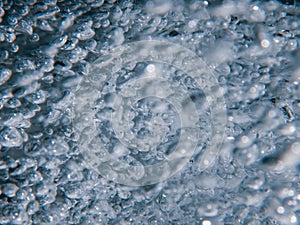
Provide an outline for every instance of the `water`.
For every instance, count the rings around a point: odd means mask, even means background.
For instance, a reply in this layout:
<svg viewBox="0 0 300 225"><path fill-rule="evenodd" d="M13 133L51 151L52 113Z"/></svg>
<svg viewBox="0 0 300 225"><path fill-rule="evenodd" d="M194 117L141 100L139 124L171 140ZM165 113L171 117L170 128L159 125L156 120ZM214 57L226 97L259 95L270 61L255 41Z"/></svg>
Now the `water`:
<svg viewBox="0 0 300 225"><path fill-rule="evenodd" d="M299 5L296 1L162 1L158 0L136 1L41 1L30 0L26 1L0 1L0 224L247 224L298 224L300 220L299 159L300 68L298 62L300 58L299 43L300 26ZM131 43L145 43L132 52L117 57L111 53ZM95 73L98 62L109 62L111 55L114 60L111 69L105 71L103 66ZM186 138L185 146L197 146L178 153L175 147L180 143L181 138ZM170 159L181 159L165 167L152 166ZM108 156L123 163L104 165ZM154 47L151 43L167 43L170 48ZM92 151L98 156L87 160L84 153ZM125 168L128 174L120 180L120 173ZM147 59L137 63L129 61L134 58ZM209 72L198 79L200 70ZM145 183L141 182L145 174L150 174ZM192 129L182 129L185 121ZM194 55L188 57L184 49Z"/></svg>

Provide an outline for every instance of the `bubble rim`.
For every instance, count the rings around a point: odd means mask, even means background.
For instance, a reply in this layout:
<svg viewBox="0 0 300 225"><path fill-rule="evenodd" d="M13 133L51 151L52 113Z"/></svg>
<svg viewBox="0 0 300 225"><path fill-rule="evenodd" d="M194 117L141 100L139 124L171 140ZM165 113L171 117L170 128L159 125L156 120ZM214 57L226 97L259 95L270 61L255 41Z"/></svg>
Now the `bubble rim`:
<svg viewBox="0 0 300 225"><path fill-rule="evenodd" d="M202 154L198 167L201 171L206 169L214 163L215 159L219 153L224 137L227 117L225 100L221 89L216 78L210 68L192 51L180 45L159 40L143 40L125 44L114 48L101 56L93 63L89 74L82 79L75 94L74 103L74 121L77 121L76 118L86 118L82 123L74 122L74 129L80 133L79 140L81 147L81 152L87 164L95 168L95 163L90 163L93 157L89 155L89 150L88 145L92 138L87 135L91 132L95 133L95 127L85 126L80 126L84 124L93 124L93 112L88 110L94 108L90 104L97 99L99 92L95 91L100 88L101 84L110 76L105 75L114 73L121 69L124 64L141 62L142 61L153 61L165 63L178 68L186 74L194 79L197 85L202 89L208 103L211 112L212 134L204 152ZM175 174L178 170L174 172L151 181L133 180L128 181L120 179L113 179L115 182L131 186L142 186L161 182L166 179ZM88 100L85 108L79 111L76 105L80 95L81 101ZM111 177L96 169L101 175L109 179ZM159 168L165 169L165 165L155 165ZM102 157L109 157L107 154ZM82 89L84 93L81 97ZM89 132L84 132L86 128ZM190 155L186 161L190 159Z"/></svg>

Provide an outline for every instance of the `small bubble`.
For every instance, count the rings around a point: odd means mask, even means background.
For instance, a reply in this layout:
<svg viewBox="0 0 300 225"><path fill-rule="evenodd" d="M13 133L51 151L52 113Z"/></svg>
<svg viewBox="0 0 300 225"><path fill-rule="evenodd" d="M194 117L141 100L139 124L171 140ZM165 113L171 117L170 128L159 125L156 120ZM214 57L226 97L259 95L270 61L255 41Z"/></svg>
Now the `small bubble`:
<svg viewBox="0 0 300 225"><path fill-rule="evenodd" d="M110 24L110 20L108 19L106 19L102 21L102 27L105 28L109 26Z"/></svg>
<svg viewBox="0 0 300 225"><path fill-rule="evenodd" d="M19 46L17 44L13 43L12 43L10 47L10 52L15 53L19 51Z"/></svg>
<svg viewBox="0 0 300 225"><path fill-rule="evenodd" d="M197 22L193 20L191 21L189 21L188 26L190 28L195 28L197 24Z"/></svg>
<svg viewBox="0 0 300 225"><path fill-rule="evenodd" d="M294 215L293 214L290 218L290 222L292 223L296 223L297 221L297 217Z"/></svg>
<svg viewBox="0 0 300 225"><path fill-rule="evenodd" d="M16 108L21 106L21 101L19 99L15 98L13 98L9 99L5 104L5 107L8 108Z"/></svg>
<svg viewBox="0 0 300 225"><path fill-rule="evenodd" d="M95 35L95 33L90 27L86 26L83 26L81 27L77 30L75 34L78 39L81 40L87 40L91 38Z"/></svg>
<svg viewBox="0 0 300 225"><path fill-rule="evenodd" d="M7 20L9 25L11 25L12 26L17 24L18 22L17 18L13 16L9 16Z"/></svg>
<svg viewBox="0 0 300 225"><path fill-rule="evenodd" d="M209 220L203 220L202 223L202 225L211 225L211 221Z"/></svg>
<svg viewBox="0 0 300 225"><path fill-rule="evenodd" d="M292 152L300 155L300 142L296 142L292 144L291 147Z"/></svg>
<svg viewBox="0 0 300 225"><path fill-rule="evenodd" d="M1 31L0 33L0 42L4 42L5 40L5 36Z"/></svg>
<svg viewBox="0 0 300 225"><path fill-rule="evenodd" d="M156 65L150 64L146 67L147 72L151 73L155 72L155 66Z"/></svg>
<svg viewBox="0 0 300 225"><path fill-rule="evenodd" d="M4 16L5 12L3 8L1 6L0 8L0 18Z"/></svg>
<svg viewBox="0 0 300 225"><path fill-rule="evenodd" d="M260 43L263 48L267 48L271 45L270 44L269 40L265 39L263 39Z"/></svg>
<svg viewBox="0 0 300 225"><path fill-rule="evenodd" d="M277 213L279 214L283 214L285 211L284 207L280 206L277 208Z"/></svg>
<svg viewBox="0 0 300 225"><path fill-rule="evenodd" d="M7 82L10 78L12 74L11 70L6 68L1 68L0 71L0 85L2 85Z"/></svg>
<svg viewBox="0 0 300 225"><path fill-rule="evenodd" d="M16 38L16 35L13 33L7 33L5 34L6 38L6 41L10 43L14 42Z"/></svg>
<svg viewBox="0 0 300 225"><path fill-rule="evenodd" d="M35 42L39 41L40 38L38 34L37 33L33 33L30 37L30 41Z"/></svg>
<svg viewBox="0 0 300 225"><path fill-rule="evenodd" d="M246 136L242 136L241 141L246 144L249 142L249 138Z"/></svg>
<svg viewBox="0 0 300 225"><path fill-rule="evenodd" d="M270 110L268 113L268 117L271 118L275 118L277 116L277 112L274 110Z"/></svg>
<svg viewBox="0 0 300 225"><path fill-rule="evenodd" d="M42 29L40 30L49 31L53 31L53 27L51 26L47 20L40 20L36 23L38 24L38 28Z"/></svg>
<svg viewBox="0 0 300 225"><path fill-rule="evenodd" d="M5 183L7 184L3 184L2 187L2 193L9 197L13 197L15 196L18 189L19 189L18 186L14 185L16 184L9 183Z"/></svg>
<svg viewBox="0 0 300 225"><path fill-rule="evenodd" d="M19 31L27 33L27 34L32 35L33 31L32 25L31 27L25 20L21 20L18 24L17 28Z"/></svg>
<svg viewBox="0 0 300 225"><path fill-rule="evenodd" d="M23 139L20 133L17 128L11 127L4 127L0 132L0 144L5 147L14 147L21 146L23 142Z"/></svg>

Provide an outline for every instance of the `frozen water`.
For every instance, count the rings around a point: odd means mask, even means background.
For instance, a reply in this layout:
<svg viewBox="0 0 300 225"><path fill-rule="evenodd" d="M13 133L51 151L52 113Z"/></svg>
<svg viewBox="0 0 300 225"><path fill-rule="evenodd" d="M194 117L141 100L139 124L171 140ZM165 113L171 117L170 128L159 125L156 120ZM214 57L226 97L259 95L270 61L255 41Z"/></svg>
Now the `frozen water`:
<svg viewBox="0 0 300 225"><path fill-rule="evenodd" d="M266 0L262 1L214 0L147 0L143 1L87 0L30 0L16 1L2 0L0 4L0 224L200 224L204 225L223 224L300 224L299 158L300 150L300 68L299 64L300 6L297 0ZM136 179L143 177L147 168L167 159L179 141L183 131L181 123L189 120L189 113L180 111L179 96L189 96L196 110L192 119L199 131L197 147L182 169L165 181L145 186L123 185L113 181L126 165L135 166L129 173ZM202 68L199 64L193 65L194 59L179 54L173 59L176 49L159 48L148 54L153 58L157 52L173 61L169 63L158 60L147 60L121 65L118 71L99 71L94 74L95 62L100 56L106 62L111 51L141 40L156 41L176 44L190 50L204 60L213 73L220 87L205 87L211 83L208 78L195 81L195 67ZM216 159L206 165L204 161L214 129L214 118L223 118L220 106L216 105L207 90L225 100L227 113L224 142ZM83 153L93 148L99 160L105 161L108 154L124 163L101 168L108 176L101 176L86 160ZM74 95L81 98L78 110L83 112L79 122L83 127L76 127L74 112ZM142 50L150 46L142 46L141 51L132 52L125 55L128 60L145 54ZM88 81L93 84L106 84L97 90L81 84ZM117 57L110 68L115 68L124 61ZM87 88L78 93L78 84ZM100 146L105 146L106 151L96 151ZM191 78L187 74L186 67L190 68ZM89 140L87 145L80 145L84 140ZM172 98L164 95L175 92ZM132 106L126 108L125 102Z"/></svg>

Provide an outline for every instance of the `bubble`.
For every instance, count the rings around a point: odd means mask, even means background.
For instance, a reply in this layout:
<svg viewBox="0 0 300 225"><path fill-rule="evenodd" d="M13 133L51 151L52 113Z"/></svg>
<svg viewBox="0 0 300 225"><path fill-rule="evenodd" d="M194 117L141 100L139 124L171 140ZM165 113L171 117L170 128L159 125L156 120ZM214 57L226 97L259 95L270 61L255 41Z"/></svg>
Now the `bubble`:
<svg viewBox="0 0 300 225"><path fill-rule="evenodd" d="M18 23L18 19L14 16L8 16L7 20L8 24L12 26L17 24Z"/></svg>
<svg viewBox="0 0 300 225"><path fill-rule="evenodd" d="M27 208L26 210L29 215L32 215L36 213L39 209L39 203L36 201L32 201L28 203Z"/></svg>
<svg viewBox="0 0 300 225"><path fill-rule="evenodd" d="M2 193L9 197L13 197L15 196L18 189L19 189L18 186L14 185L16 184L10 183L4 183L6 184L2 184L1 187Z"/></svg>
<svg viewBox="0 0 300 225"><path fill-rule="evenodd" d="M10 78L12 74L12 71L9 69L5 68L1 68L0 71L0 85L2 85L7 82Z"/></svg>
<svg viewBox="0 0 300 225"><path fill-rule="evenodd" d="M25 20L21 20L18 24L17 28L16 29L29 35L32 35L33 33L33 29L31 25Z"/></svg>
<svg viewBox="0 0 300 225"><path fill-rule="evenodd" d="M55 6L51 9L43 12L39 12L34 15L34 18L37 19L47 19L52 17L59 12L60 12L60 9L56 6Z"/></svg>
<svg viewBox="0 0 300 225"><path fill-rule="evenodd" d="M212 224L210 220L203 220L202 223L202 225L211 225Z"/></svg>
<svg viewBox="0 0 300 225"><path fill-rule="evenodd" d="M38 34L37 33L33 33L30 37L30 41L35 42L39 41L40 38Z"/></svg>
<svg viewBox="0 0 300 225"><path fill-rule="evenodd" d="M277 208L277 213L282 214L286 211L285 210L284 207L280 206Z"/></svg>
<svg viewBox="0 0 300 225"><path fill-rule="evenodd" d="M92 8L98 8L102 6L104 2L104 0L96 0L92 2L91 5Z"/></svg>
<svg viewBox="0 0 300 225"><path fill-rule="evenodd" d="M269 40L265 39L263 39L260 43L263 48L267 48L271 45L270 44Z"/></svg>
<svg viewBox="0 0 300 225"><path fill-rule="evenodd" d="M58 38L53 41L53 45L58 48L59 48L65 45L68 39L68 35L64 35Z"/></svg>
<svg viewBox="0 0 300 225"><path fill-rule="evenodd" d="M167 80L168 76L162 76L161 73L162 68L156 64L151 63L149 64L140 64L132 68L137 71L143 71L139 78L130 80L131 75L125 78L121 83L116 82L117 86L122 84L122 89L106 90L112 93L111 97L104 98L107 105L112 108L112 125L113 130L112 134L116 136L126 148L134 150L136 157L145 157L147 160L152 158L144 155L154 152L156 146L164 140L163 138L170 130L163 127L164 119L154 113L162 113L166 106L157 103L154 97L164 99L174 106L180 117L181 124L180 133L180 141L178 142L176 150L171 150L165 157L157 153L158 160L166 160L157 164L142 166L139 161L134 160L131 162L139 164L135 166L129 166L120 161L116 161L111 158L103 148L95 151L92 146L105 146L101 142L90 135L89 132L93 133L96 128L93 124L87 129L82 129L79 121L75 122L75 126L80 129L82 137L80 140L85 149L92 149L83 153L92 164L97 167L100 174L115 181L131 185L143 185L165 179L184 165L185 160L191 156L198 140L198 133L196 125L197 111L194 104L189 97L185 97L186 93L178 88L175 92L174 86L179 86ZM119 63L118 69L113 68L113 71L119 71L120 67L136 60L135 57L139 60L143 59L147 61L165 60L162 62L173 64L182 67L189 71L197 61L198 65L203 65L198 59L193 56L188 57L182 53L183 60L173 52L180 47L158 41L151 41L147 42L138 42L124 48L116 49L114 54L130 54L131 60L126 56L123 58L118 57L113 64ZM200 164L202 168L208 167L214 162L214 158L216 154L216 149L209 147ZM138 125L138 118L134 115L140 111L135 111L133 105L137 103L142 110L141 114L146 120L148 125ZM92 121L93 112L89 111L89 105L85 105L84 101L79 100L80 105L76 105L74 109L84 109L90 119L85 122ZM97 67L103 65L102 72L111 70L105 68L111 66L110 61L102 62L103 58L95 62L93 70L99 71ZM105 88L105 82L94 85L97 89ZM90 161L98 155L102 157L100 162L94 161ZM197 81L202 85L204 82L194 75L195 85ZM160 45L166 50L160 52L154 51ZM106 137L105 143L110 146L114 143L109 141L110 137ZM214 97L210 96L206 98L213 108L212 102ZM147 99L144 106L138 102L144 99ZM219 139L223 135L215 134L214 138ZM151 113L147 112L148 108L147 104L154 105L149 108ZM211 87L208 86L207 93L211 94ZM82 88L83 92L86 84L82 83ZM171 58L176 56L176 62ZM113 79L107 76L107 81ZM180 51L190 54L183 49ZM207 73L201 76L209 76ZM109 61L114 58L108 57ZM134 55L129 51L134 51ZM215 79L211 77L213 83ZM192 86L192 81L188 84ZM94 100L90 99L92 104ZM134 73L131 72L133 78ZM101 80L106 81L102 77ZM97 98L96 94L93 98ZM149 99L150 103L146 103ZM102 118L110 118L106 116Z"/></svg>
<svg viewBox="0 0 300 225"><path fill-rule="evenodd" d="M0 134L0 144L4 147L17 147L22 145L23 141L23 139L18 129L17 129L13 127L5 127L1 129Z"/></svg>
<svg viewBox="0 0 300 225"><path fill-rule="evenodd" d="M67 142L61 138L50 138L50 139L46 141L44 146L47 150L47 152L51 155L59 155L66 154L68 152L69 148L69 146Z"/></svg>
<svg viewBox="0 0 300 225"><path fill-rule="evenodd" d="M102 26L103 28L107 28L110 24L110 20L108 19L104 19L102 22Z"/></svg>
<svg viewBox="0 0 300 225"><path fill-rule="evenodd" d="M41 19L42 20L38 20L37 22L39 29L46 31L53 31L53 27L51 26L47 20Z"/></svg>
<svg viewBox="0 0 300 225"><path fill-rule="evenodd" d="M26 95L26 99L30 102L34 104L41 104L45 102L46 100L46 93L44 91L40 90L38 90L38 91L27 96Z"/></svg>
<svg viewBox="0 0 300 225"><path fill-rule="evenodd" d="M5 33L5 37L7 42L11 43L15 41L16 40L16 36L15 33Z"/></svg>
<svg viewBox="0 0 300 225"><path fill-rule="evenodd" d="M156 65L150 64L146 67L147 72L151 73L155 72L155 66Z"/></svg>
<svg viewBox="0 0 300 225"><path fill-rule="evenodd" d="M83 26L78 29L77 30L75 34L76 37L80 40L87 40L91 38L95 35L95 32L88 26Z"/></svg>
<svg viewBox="0 0 300 225"><path fill-rule="evenodd" d="M0 224L159 224L175 223L180 224L236 224L298 224L299 191L297 187L299 167L299 70L299 42L298 4L294 1L171 1L152 0L148 1L105 1L101 0L69 1L48 0L41 2L35 0L17 1L0 1L0 59L1 63L0 74L0 184ZM166 176L167 180L151 185L133 187L117 184L124 171L137 184L147 171L147 166L167 161L170 154L175 151L182 132L186 134L193 133L180 129L183 101L178 101L181 93L196 107L195 126L200 129L199 136L186 135L187 139L198 140L199 144L191 158L187 159L184 167L172 177L167 177L177 168L163 167L150 173L162 172L152 180ZM220 88L204 89L209 76L204 75L197 81L187 74L203 74L196 72L203 66L189 57L182 60L181 53L160 47L153 50L146 61L123 64L123 56L128 59L147 54L139 51L113 57L112 66L107 71L95 70L94 59L111 55L109 50L120 49L140 40L170 41L189 49L204 59L219 81ZM82 136L69 124L73 116L69 110L77 87L82 93L81 103L75 105L86 111L81 118ZM209 142L218 142L210 137L214 132L213 125L223 128L226 137L219 157L205 155ZM224 119L226 126L213 123L219 112L218 107L211 107L216 98L223 95L227 105L228 120ZM18 186L15 196L9 197L2 192L2 185L8 183ZM98 168L97 162L107 160L107 155L124 163ZM113 115L120 115L125 118L121 132L114 132L116 119ZM150 96L139 99L143 91L165 97L165 93L176 93L168 99ZM93 149L98 154L84 161L83 152ZM190 154L190 148L179 147L176 152L178 156ZM103 88L88 85L81 89L82 81L92 85L103 83ZM167 64L156 57L155 52L160 52ZM93 138L83 150L81 142ZM144 147L144 149L129 148L132 143ZM119 110L117 101L128 102ZM282 215L277 212L280 206L285 209ZM174 62L177 66L165 66ZM80 27L89 28L87 33ZM6 135L2 135L5 129L9 130ZM78 37L77 30L84 33ZM96 163L90 166L86 161ZM97 173L102 169L103 176ZM174 85L168 87L164 82ZM214 98L209 92L216 93ZM20 142L16 133L20 133ZM103 147L105 151L97 151Z"/></svg>
<svg viewBox="0 0 300 225"><path fill-rule="evenodd" d="M297 217L294 215L293 214L290 218L290 222L292 223L296 223L297 221Z"/></svg>
<svg viewBox="0 0 300 225"><path fill-rule="evenodd" d="M15 53L19 51L19 46L16 44L12 43L10 47L10 52Z"/></svg>

